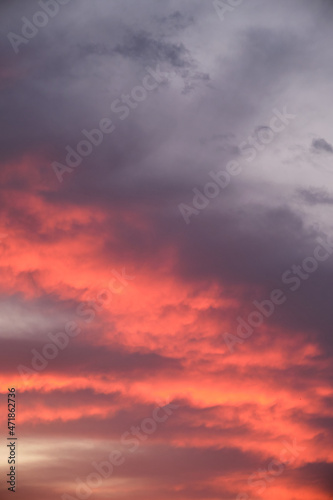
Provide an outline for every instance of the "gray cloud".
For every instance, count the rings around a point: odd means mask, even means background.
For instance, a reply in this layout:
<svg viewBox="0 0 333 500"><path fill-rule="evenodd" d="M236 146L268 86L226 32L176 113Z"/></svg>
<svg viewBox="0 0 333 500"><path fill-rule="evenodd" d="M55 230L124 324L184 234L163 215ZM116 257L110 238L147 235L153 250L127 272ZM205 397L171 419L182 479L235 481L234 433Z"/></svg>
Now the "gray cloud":
<svg viewBox="0 0 333 500"><path fill-rule="evenodd" d="M326 152L331 153L333 154L333 146L324 139L320 138L322 139L314 139L312 142L312 146L315 150L320 152L322 151Z"/></svg>

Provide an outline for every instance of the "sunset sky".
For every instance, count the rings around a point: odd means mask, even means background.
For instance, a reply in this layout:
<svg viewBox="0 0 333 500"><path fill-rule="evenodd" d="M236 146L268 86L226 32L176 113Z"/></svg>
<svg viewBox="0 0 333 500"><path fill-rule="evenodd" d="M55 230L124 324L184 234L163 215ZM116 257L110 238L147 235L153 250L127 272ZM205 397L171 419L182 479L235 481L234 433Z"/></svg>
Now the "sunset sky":
<svg viewBox="0 0 333 500"><path fill-rule="evenodd" d="M2 0L0 8L0 107L1 111L0 158L0 271L1 499L36 500L325 500L333 499L333 347L332 336L333 304L333 2L329 0L163 0ZM15 495L7 489L7 388L16 388L17 483Z"/></svg>

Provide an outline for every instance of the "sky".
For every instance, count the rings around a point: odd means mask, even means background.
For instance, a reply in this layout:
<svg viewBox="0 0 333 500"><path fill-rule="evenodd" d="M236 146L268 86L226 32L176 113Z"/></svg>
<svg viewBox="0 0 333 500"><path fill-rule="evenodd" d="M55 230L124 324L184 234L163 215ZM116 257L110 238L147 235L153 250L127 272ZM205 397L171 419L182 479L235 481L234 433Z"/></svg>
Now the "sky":
<svg viewBox="0 0 333 500"><path fill-rule="evenodd" d="M1 499L13 498L8 490L7 389L16 388L16 432L15 495L17 500L154 500L327 500L333 498L333 400L332 396L333 176L332 82L333 6L332 0L215 0L48 0L34 1L2 0L0 8L0 152L0 265Z"/></svg>

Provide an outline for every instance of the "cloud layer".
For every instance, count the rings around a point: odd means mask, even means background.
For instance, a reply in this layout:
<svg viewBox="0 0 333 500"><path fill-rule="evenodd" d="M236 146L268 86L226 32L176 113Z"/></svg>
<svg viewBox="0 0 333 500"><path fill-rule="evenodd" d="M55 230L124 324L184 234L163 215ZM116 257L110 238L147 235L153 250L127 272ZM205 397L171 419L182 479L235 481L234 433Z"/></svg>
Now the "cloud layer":
<svg viewBox="0 0 333 500"><path fill-rule="evenodd" d="M332 2L251 0L228 10L222 23L212 2L142 0L106 1L72 0L59 6L44 26L13 47L13 34L24 37L41 4L16 1L2 2L0 27L2 111L0 176L1 334L1 381L3 395L10 386L18 390L19 481L16 498L27 500L77 497L77 478L87 486L87 477L95 471L91 463L105 461L115 449L124 455L124 463L91 492L92 498L201 500L266 498L272 500L325 500L332 497L332 298L333 273L332 210L333 191L331 86ZM254 303L266 304L276 289L286 298L266 317ZM205 189L213 175L220 180L218 195L209 197ZM154 421L168 402L177 407L165 420ZM125 432L131 435L133 450L121 439ZM290 459L280 470L282 455ZM141 437L134 437L133 428L141 429ZM187 206L187 224L180 206ZM228 332L234 349L225 341ZM11 494L3 487L4 499Z"/></svg>

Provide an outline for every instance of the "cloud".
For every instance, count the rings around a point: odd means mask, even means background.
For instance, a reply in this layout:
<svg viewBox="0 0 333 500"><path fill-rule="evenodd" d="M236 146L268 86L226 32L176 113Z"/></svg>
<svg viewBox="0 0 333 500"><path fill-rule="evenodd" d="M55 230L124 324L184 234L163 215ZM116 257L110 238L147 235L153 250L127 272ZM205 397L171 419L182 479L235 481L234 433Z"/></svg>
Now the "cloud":
<svg viewBox="0 0 333 500"><path fill-rule="evenodd" d="M119 2L69 2L16 56L6 37L8 30L20 32L22 15L31 18L38 6L24 2L4 2L1 6L1 60L0 83L3 95L0 169L1 233L8 235L0 246L1 350L3 357L0 379L4 386L17 384L21 424L20 475L24 499L58 498L66 491L72 492L76 477L91 473L91 459L102 460L115 446L120 434L150 415L158 400L176 401L180 410L145 441L115 478L107 481L95 496L126 498L231 499L248 490L247 478L279 454L284 439L308 447L298 462L273 484L266 494L287 500L304 496L305 487L319 500L326 498L330 488L332 431L332 258L324 260L293 294L281 275L314 255L318 237L327 238L332 234L332 179L312 167L330 160L333 147L326 139L331 133L330 90L326 83L332 81L330 10L329 2L252 0L232 10L222 25L211 3L185 0L175 8L174 1L130 0ZM265 301L276 287L283 289L287 300L232 355L226 347L222 334L236 332L239 316L246 319L257 301ZM84 129L93 130L105 116L113 120L116 130L59 184L50 164L65 161L67 146L76 149ZM195 188L202 192L212 173L224 170L231 159L240 163L243 172L186 226L178 210L179 203L192 203ZM82 332L25 386L16 365L30 366L33 348L40 352L50 340L48 334L61 332L66 322L75 320ZM123 119L111 111L111 103L142 83L148 65L172 75ZM241 143L254 146L258 131L267 129L275 108L296 115L290 126L266 145L259 144L255 161L249 162ZM97 310L99 292L108 286L114 269L123 270L136 277L121 288L109 305ZM95 316L89 324L76 314L79 304L94 308Z"/></svg>
<svg viewBox="0 0 333 500"><path fill-rule="evenodd" d="M302 467L298 469L296 473L296 477L298 476L299 480L310 489L315 489L318 483L320 484L323 490L328 494L332 494L333 490L333 482L332 478L333 468L333 464L322 461L323 462L316 462L308 463Z"/></svg>
<svg viewBox="0 0 333 500"><path fill-rule="evenodd" d="M333 198L329 193L329 192L323 189L315 189L311 188L313 189L304 190L300 190L299 193L305 202L311 205L332 205L333 203Z"/></svg>
<svg viewBox="0 0 333 500"><path fill-rule="evenodd" d="M333 155L333 146L324 139L320 138L318 139L314 139L312 142L312 148L315 150L319 152L323 152L332 153Z"/></svg>

